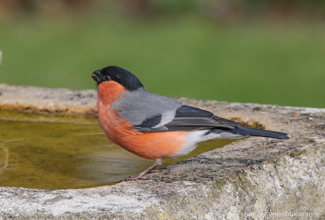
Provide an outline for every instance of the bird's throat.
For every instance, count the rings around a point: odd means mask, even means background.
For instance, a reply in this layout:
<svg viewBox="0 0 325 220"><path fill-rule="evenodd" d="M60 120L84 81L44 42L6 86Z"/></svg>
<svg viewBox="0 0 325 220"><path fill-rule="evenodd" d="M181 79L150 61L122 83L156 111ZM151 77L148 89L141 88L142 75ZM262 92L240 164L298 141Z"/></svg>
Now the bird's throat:
<svg viewBox="0 0 325 220"><path fill-rule="evenodd" d="M98 101L99 101L106 105L110 105L114 103L119 101L120 98L123 94L125 90L125 88L120 84L114 81L108 81L106 82L102 82L98 87Z"/></svg>

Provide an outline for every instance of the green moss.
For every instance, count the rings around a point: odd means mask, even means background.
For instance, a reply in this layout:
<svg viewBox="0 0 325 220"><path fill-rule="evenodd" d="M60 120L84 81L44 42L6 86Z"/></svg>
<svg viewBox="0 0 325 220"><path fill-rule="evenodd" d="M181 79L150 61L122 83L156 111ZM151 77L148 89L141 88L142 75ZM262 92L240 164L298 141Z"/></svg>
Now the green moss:
<svg viewBox="0 0 325 220"><path fill-rule="evenodd" d="M289 156L293 158L300 159L301 155L305 154L304 153L304 151L294 151L290 153Z"/></svg>
<svg viewBox="0 0 325 220"><path fill-rule="evenodd" d="M219 191L222 191L224 186L227 184L227 181L222 179L223 180L218 180L213 182L212 186L216 187Z"/></svg>
<svg viewBox="0 0 325 220"><path fill-rule="evenodd" d="M248 180L243 172L241 172L237 174L237 177L236 184L235 184L237 188L241 188L242 190L248 194L249 194L256 191L256 186L252 184L250 180Z"/></svg>

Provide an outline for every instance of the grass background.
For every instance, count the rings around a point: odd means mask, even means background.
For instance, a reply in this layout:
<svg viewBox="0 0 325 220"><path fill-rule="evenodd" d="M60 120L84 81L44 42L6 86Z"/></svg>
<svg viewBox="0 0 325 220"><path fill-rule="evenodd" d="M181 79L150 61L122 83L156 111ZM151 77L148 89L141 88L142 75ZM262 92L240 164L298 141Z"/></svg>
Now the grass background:
<svg viewBox="0 0 325 220"><path fill-rule="evenodd" d="M3 63L0 67L0 83L49 87L61 87L75 89L97 89L90 75L95 70L110 65L117 65L127 69L137 75L149 91L167 96L226 101L247 102L296 106L325 107L325 26L321 23L246 22L238 24L226 25L217 23L197 15L187 14L180 17L165 16L158 19L128 19L120 17L88 16L81 16L77 18L63 17L58 18L26 16L0 22L0 48L3 54Z"/></svg>

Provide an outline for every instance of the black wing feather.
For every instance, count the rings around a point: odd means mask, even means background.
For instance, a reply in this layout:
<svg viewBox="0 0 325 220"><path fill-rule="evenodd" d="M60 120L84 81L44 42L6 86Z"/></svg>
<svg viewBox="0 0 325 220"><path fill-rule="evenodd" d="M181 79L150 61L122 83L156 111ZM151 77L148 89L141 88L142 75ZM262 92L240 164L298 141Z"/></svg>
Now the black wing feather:
<svg viewBox="0 0 325 220"><path fill-rule="evenodd" d="M213 115L213 113L209 112L209 111L193 107L184 105L177 109L175 117L177 118L178 117L212 117Z"/></svg>
<svg viewBox="0 0 325 220"><path fill-rule="evenodd" d="M150 118L148 118L145 120L139 125L135 125L136 127L149 128L153 127L157 125L161 122L162 115L160 114L155 116L154 116Z"/></svg>
<svg viewBox="0 0 325 220"><path fill-rule="evenodd" d="M158 125L161 121L163 115L157 115L146 120L140 125L135 126L135 130L136 129L143 133L150 132L177 131L201 130L210 129L210 132L217 133L227 132L244 136L256 136L269 137L281 139L287 139L289 138L286 133L258 129L243 127L239 123L226 119L214 115L211 112L197 108L192 107L184 105L177 109L174 119L170 122L162 126L158 127L153 127Z"/></svg>
<svg viewBox="0 0 325 220"><path fill-rule="evenodd" d="M214 128L218 127L221 128L228 128L233 129L236 125L237 127L238 123L222 118L216 116L212 113L206 110L201 109L189 106L184 105L177 109L176 114L174 120L169 123L165 125L168 129L172 131L177 130L198 130Z"/></svg>
<svg viewBox="0 0 325 220"><path fill-rule="evenodd" d="M157 115L147 119L140 125L135 125L135 129L136 129L143 133L149 132L170 131L182 131L211 129L212 128L225 128L232 129L236 127L236 126L240 124L226 119L215 116L211 112L197 108L189 106L184 105L176 110L174 119L170 122L160 127L153 128L161 122L162 115Z"/></svg>

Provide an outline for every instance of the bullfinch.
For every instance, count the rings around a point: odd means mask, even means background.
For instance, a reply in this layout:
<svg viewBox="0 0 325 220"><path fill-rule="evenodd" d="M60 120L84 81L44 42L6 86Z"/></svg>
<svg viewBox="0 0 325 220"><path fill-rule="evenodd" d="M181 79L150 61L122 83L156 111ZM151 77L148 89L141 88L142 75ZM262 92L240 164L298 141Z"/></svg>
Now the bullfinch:
<svg viewBox="0 0 325 220"><path fill-rule="evenodd" d="M288 139L287 133L244 127L236 122L219 117L208 111L202 109L184 105L175 99L160 95L148 92L137 77L130 72L122 68L115 66L109 66L102 69L94 71L91 77L96 81L98 90L97 103L99 124L109 139L113 142L130 152L142 157L149 159L154 159L154 163L138 175L126 178L125 180L150 179L151 178L143 176L152 170L157 166L161 164L164 158L183 156L191 152L197 147L199 143L216 139L238 139L251 136L258 136L275 138L280 139Z"/></svg>

